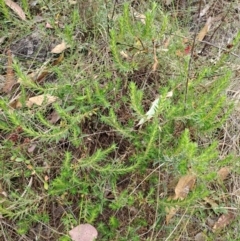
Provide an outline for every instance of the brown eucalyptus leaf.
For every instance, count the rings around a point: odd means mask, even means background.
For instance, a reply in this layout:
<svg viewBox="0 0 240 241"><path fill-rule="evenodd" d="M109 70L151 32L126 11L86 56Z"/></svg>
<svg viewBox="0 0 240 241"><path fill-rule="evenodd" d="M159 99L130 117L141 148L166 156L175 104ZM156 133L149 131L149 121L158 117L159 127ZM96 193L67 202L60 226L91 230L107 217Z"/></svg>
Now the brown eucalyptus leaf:
<svg viewBox="0 0 240 241"><path fill-rule="evenodd" d="M169 224L170 221L175 215L179 209L179 207L172 207L168 208L168 207L165 209L166 213L166 224Z"/></svg>
<svg viewBox="0 0 240 241"><path fill-rule="evenodd" d="M62 43L55 46L51 51L51 53L58 54L62 53L63 51L69 47L64 41Z"/></svg>
<svg viewBox="0 0 240 241"><path fill-rule="evenodd" d="M52 96L48 94L44 95L40 95L29 98L29 99L26 104L27 107L31 108L34 104L40 106L44 104L48 105L55 102L58 98L56 96Z"/></svg>
<svg viewBox="0 0 240 241"><path fill-rule="evenodd" d="M211 199L212 198L205 197L204 199L214 210L214 208L218 208L219 206L216 202Z"/></svg>
<svg viewBox="0 0 240 241"><path fill-rule="evenodd" d="M198 34L197 36L197 40L200 41L202 41L205 37L209 30L211 26L212 19L210 16L207 20L207 21L205 25Z"/></svg>
<svg viewBox="0 0 240 241"><path fill-rule="evenodd" d="M201 18L202 16L203 18L204 14L205 16L208 11L210 7L210 4L206 4L205 6L201 11L199 15Z"/></svg>
<svg viewBox="0 0 240 241"><path fill-rule="evenodd" d="M146 24L146 16L145 15L138 12L133 8L131 8L133 15L137 20L139 20L144 24Z"/></svg>
<svg viewBox="0 0 240 241"><path fill-rule="evenodd" d="M230 169L227 167L223 167L217 172L219 173L217 173L220 180L223 181L227 178L230 173Z"/></svg>
<svg viewBox="0 0 240 241"><path fill-rule="evenodd" d="M8 36L4 36L0 38L0 45L4 43L7 37Z"/></svg>
<svg viewBox="0 0 240 241"><path fill-rule="evenodd" d="M75 241L93 241L97 238L98 234L96 228L89 224L81 224L75 227L71 230L69 231L69 235L70 235L72 240Z"/></svg>
<svg viewBox="0 0 240 241"><path fill-rule="evenodd" d="M154 41L154 63L152 67L152 71L155 72L157 69L159 63L157 57L156 50L156 46Z"/></svg>
<svg viewBox="0 0 240 241"><path fill-rule="evenodd" d="M61 118L56 110L54 110L49 116L48 118L50 123L53 124L57 123L60 119Z"/></svg>
<svg viewBox="0 0 240 241"><path fill-rule="evenodd" d="M33 153L37 146L37 144L33 144L29 146L28 149L28 153Z"/></svg>
<svg viewBox="0 0 240 241"><path fill-rule="evenodd" d="M7 65L5 83L3 87L3 92L8 93L12 90L12 88L15 84L16 83L15 78L14 72L13 69L13 63L11 50L8 50L7 53L8 62Z"/></svg>
<svg viewBox="0 0 240 241"><path fill-rule="evenodd" d="M229 210L226 214L222 214L214 225L213 228L213 232L215 232L224 228L232 222L235 218L235 214L233 212Z"/></svg>
<svg viewBox="0 0 240 241"><path fill-rule="evenodd" d="M183 200L188 194L190 190L192 190L196 181L196 176L194 175L188 174L190 175L186 175L180 178L176 187L175 188L175 195L174 199L176 200L177 199Z"/></svg>
<svg viewBox="0 0 240 241"><path fill-rule="evenodd" d="M25 20L26 20L26 17L24 12L20 6L16 3L11 0L5 0L5 4L15 12L20 18L20 19Z"/></svg>

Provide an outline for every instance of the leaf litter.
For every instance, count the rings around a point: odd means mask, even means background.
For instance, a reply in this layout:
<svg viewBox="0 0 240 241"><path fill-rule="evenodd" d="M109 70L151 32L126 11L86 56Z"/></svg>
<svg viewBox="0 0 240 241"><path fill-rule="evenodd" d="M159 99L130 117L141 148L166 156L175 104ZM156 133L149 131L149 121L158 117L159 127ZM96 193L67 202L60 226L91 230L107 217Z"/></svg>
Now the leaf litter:
<svg viewBox="0 0 240 241"><path fill-rule="evenodd" d="M226 214L222 214L214 225L213 228L213 232L215 232L225 228L227 225L231 224L233 220L234 220L236 216L233 212L234 211L228 210Z"/></svg>
<svg viewBox="0 0 240 241"><path fill-rule="evenodd" d="M197 36L197 40L200 41L202 41L203 40L210 29L212 21L212 19L210 16L207 20L205 25L198 34Z"/></svg>
<svg viewBox="0 0 240 241"><path fill-rule="evenodd" d="M30 108L35 104L35 105L42 106L43 104L48 105L53 103L57 101L58 99L58 97L47 94L40 95L29 98L27 102L26 101L26 106Z"/></svg>
<svg viewBox="0 0 240 241"><path fill-rule="evenodd" d="M12 87L16 84L15 75L13 69L13 63L11 50L8 50L7 53L7 68L6 72L7 72L6 74L5 83L3 87L3 92L8 93L10 93L12 89Z"/></svg>
<svg viewBox="0 0 240 241"><path fill-rule="evenodd" d="M180 178L175 188L175 194L173 198L170 199L175 200L181 200L181 201L185 199L190 191L193 190L196 180L196 176L192 174L188 174ZM168 225L171 219L172 219L179 209L179 208L177 205L169 208L168 206L165 210L166 212L166 222Z"/></svg>
<svg viewBox="0 0 240 241"><path fill-rule="evenodd" d="M63 42L55 46L51 51L51 53L58 54L62 53L62 52L68 48L70 47L63 41Z"/></svg>
<svg viewBox="0 0 240 241"><path fill-rule="evenodd" d="M18 15L20 19L25 20L26 20L26 16L24 12L20 6L16 3L10 0L5 0L5 4L10 8Z"/></svg>
<svg viewBox="0 0 240 241"><path fill-rule="evenodd" d="M230 173L230 169L227 167L223 167L217 172L219 173L217 173L220 180L223 181L228 177Z"/></svg>

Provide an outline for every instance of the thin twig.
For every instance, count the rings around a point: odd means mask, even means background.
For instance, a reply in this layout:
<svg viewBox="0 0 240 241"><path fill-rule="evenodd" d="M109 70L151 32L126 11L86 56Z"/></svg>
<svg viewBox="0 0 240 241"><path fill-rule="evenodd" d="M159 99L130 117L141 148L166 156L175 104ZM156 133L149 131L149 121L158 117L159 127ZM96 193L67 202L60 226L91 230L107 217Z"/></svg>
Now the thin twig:
<svg viewBox="0 0 240 241"><path fill-rule="evenodd" d="M114 4L113 9L111 15L111 16L109 19L108 13L107 16L107 31L109 37L110 35L110 25L109 27L110 23L110 21L111 19L111 23L112 22L115 12L117 0L114 0ZM105 4L107 10L108 8L107 1L105 0Z"/></svg>

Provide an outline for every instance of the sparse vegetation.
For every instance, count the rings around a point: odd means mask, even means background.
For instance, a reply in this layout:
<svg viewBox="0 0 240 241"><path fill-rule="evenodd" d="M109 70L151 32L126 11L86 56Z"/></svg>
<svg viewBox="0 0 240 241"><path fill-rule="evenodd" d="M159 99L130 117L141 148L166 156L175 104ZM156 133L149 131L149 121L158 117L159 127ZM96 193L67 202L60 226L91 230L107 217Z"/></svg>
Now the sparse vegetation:
<svg viewBox="0 0 240 241"><path fill-rule="evenodd" d="M238 32L225 44L221 34L228 35L228 25L224 25L235 7L233 2L226 4L222 18L212 23L214 27L201 32L204 41L198 41L198 34L207 22L206 18L217 16L219 5L211 3L208 9L199 2L197 8L188 3L184 6L180 1L106 1L41 1L29 2L25 0L17 1L21 10L10 9L4 0L0 0L1 37L0 42L1 83L0 113L0 240L70 240L69 231L80 224L87 223L93 225L98 231L98 240L136 241L141 240L195 240L201 236L202 240L238 240L239 178L239 127L236 122L238 88L236 91L239 38ZM19 10L26 14L26 20L19 19ZM216 44L217 40L225 45Z"/></svg>

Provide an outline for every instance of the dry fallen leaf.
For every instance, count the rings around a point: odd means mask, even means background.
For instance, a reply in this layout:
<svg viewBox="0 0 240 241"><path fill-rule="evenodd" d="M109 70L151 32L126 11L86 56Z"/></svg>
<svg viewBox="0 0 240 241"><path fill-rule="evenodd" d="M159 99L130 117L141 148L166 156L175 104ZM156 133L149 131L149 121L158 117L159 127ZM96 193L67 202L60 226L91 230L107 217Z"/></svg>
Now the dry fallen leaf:
<svg viewBox="0 0 240 241"><path fill-rule="evenodd" d="M207 20L206 24L205 25L198 34L197 36L197 40L200 41L202 41L205 37L211 26L212 19L210 16Z"/></svg>
<svg viewBox="0 0 240 241"><path fill-rule="evenodd" d="M30 153L33 153L37 146L37 144L33 144L29 146L27 150L29 154Z"/></svg>
<svg viewBox="0 0 240 241"><path fill-rule="evenodd" d="M158 105L160 98L159 96L158 98L157 98L153 101L151 106L147 113L146 113L144 118L141 118L137 125L138 126L140 126L146 122L146 121L151 119L154 115L158 106Z"/></svg>
<svg viewBox="0 0 240 241"><path fill-rule="evenodd" d="M53 124L57 123L60 119L61 118L56 110L54 110L49 116L48 118L50 123Z"/></svg>
<svg viewBox="0 0 240 241"><path fill-rule="evenodd" d="M39 106L42 106L40 105L44 104L48 105L55 102L58 98L59 97L48 95L50 94L45 94L47 95L42 95L36 96L29 98L30 99L26 102L26 106L30 108L35 104Z"/></svg>
<svg viewBox="0 0 240 241"><path fill-rule="evenodd" d="M164 48L168 48L170 44L172 37L170 37L166 39L163 44Z"/></svg>
<svg viewBox="0 0 240 241"><path fill-rule="evenodd" d="M69 231L69 235L70 235L73 241L92 241L96 239L98 235L98 233L96 229L92 225L88 224L81 224L75 227L71 230Z"/></svg>
<svg viewBox="0 0 240 241"><path fill-rule="evenodd" d="M192 190L196 181L196 176L194 175L188 174L190 175L186 175L180 178L176 187L175 188L175 196L172 198L170 199L176 200L178 199L183 200L188 194L190 190ZM166 208L166 224L169 224L170 221L174 215L175 215L179 208L178 206L174 206L176 207Z"/></svg>
<svg viewBox="0 0 240 241"><path fill-rule="evenodd" d="M0 38L0 46L3 42L4 44L5 39L6 41L7 36L4 36Z"/></svg>
<svg viewBox="0 0 240 241"><path fill-rule="evenodd" d="M177 199L183 200L188 194L190 190L192 190L196 181L196 176L194 175L188 174L190 175L186 175L180 178L176 187L175 188L175 195L174 199L176 200Z"/></svg>
<svg viewBox="0 0 240 241"><path fill-rule="evenodd" d="M143 119L142 117L136 126L140 126L144 124L144 123L152 118L153 118L154 115L157 109L159 101L161 100L159 99L163 96L161 96L157 98L152 102L152 104L150 108L146 113ZM173 91L171 91L167 93L166 98L169 98L173 96Z"/></svg>
<svg viewBox="0 0 240 241"><path fill-rule="evenodd" d="M48 22L46 22L45 28L49 29L53 29L52 25Z"/></svg>
<svg viewBox="0 0 240 241"><path fill-rule="evenodd" d="M2 202L6 201L6 199L8 196L7 192L3 190L3 188L0 182L0 203L4 203Z"/></svg>
<svg viewBox="0 0 240 241"><path fill-rule="evenodd" d="M129 55L124 51L122 51L124 50L120 51L120 54L123 58L128 59L129 59Z"/></svg>
<svg viewBox="0 0 240 241"><path fill-rule="evenodd" d="M204 198L204 199L214 210L214 208L218 208L219 206L216 202L211 199L207 197Z"/></svg>
<svg viewBox="0 0 240 241"><path fill-rule="evenodd" d="M72 5L78 4L77 3L77 1L71 0L69 0L69 4Z"/></svg>
<svg viewBox="0 0 240 241"><path fill-rule="evenodd" d="M166 224L170 224L169 223L172 218L177 212L179 209L179 207L175 206L177 207L173 207L167 208L165 209L166 213Z"/></svg>
<svg viewBox="0 0 240 241"><path fill-rule="evenodd" d="M15 80L15 76L13 71L12 54L10 50L7 51L8 62L7 66L5 83L3 87L3 92L8 93L10 92L13 86L16 82Z"/></svg>
<svg viewBox="0 0 240 241"><path fill-rule="evenodd" d="M26 17L24 12L20 6L16 3L10 0L5 0L5 4L15 12L22 20L26 20Z"/></svg>
<svg viewBox="0 0 240 241"><path fill-rule="evenodd" d="M217 173L220 180L223 181L227 178L230 173L230 169L227 167L223 167L217 172L219 173Z"/></svg>
<svg viewBox="0 0 240 241"><path fill-rule="evenodd" d="M63 61L64 57L64 55L62 52L57 59L53 61L52 66L55 66L59 64Z"/></svg>
<svg viewBox="0 0 240 241"><path fill-rule="evenodd" d="M29 74L27 75L27 79L34 82L41 83L45 80L48 75L51 74L51 70L46 67L46 63L48 63L47 61L42 67L35 70ZM57 59L54 60L51 64L51 66L55 66L59 64L63 61L64 57L64 55L63 53L59 55ZM18 80L18 83L22 84L23 83L24 85L24 82L20 77Z"/></svg>
<svg viewBox="0 0 240 241"><path fill-rule="evenodd" d="M40 83L44 81L46 77L50 74L49 70L46 68L40 68L42 69L38 69L31 73L27 75L28 79L31 81ZM18 80L18 83L24 83L24 82L20 77Z"/></svg>
<svg viewBox="0 0 240 241"><path fill-rule="evenodd" d="M156 51L156 47L155 42L153 42L154 52L154 63L152 67L152 71L155 72L157 68L159 63L157 58Z"/></svg>
<svg viewBox="0 0 240 241"><path fill-rule="evenodd" d="M202 17L206 14L210 7L209 3L208 5L207 3L205 6L201 11L199 15L201 17Z"/></svg>
<svg viewBox="0 0 240 241"><path fill-rule="evenodd" d="M9 103L9 106L13 108L13 109L17 109L22 107L22 103L20 101L20 95L19 93L16 97L15 95L15 98L11 99Z"/></svg>
<svg viewBox="0 0 240 241"><path fill-rule="evenodd" d="M51 53L58 54L62 53L63 51L69 47L64 41L62 43L55 46L51 51Z"/></svg>
<svg viewBox="0 0 240 241"><path fill-rule="evenodd" d="M136 19L138 19L144 24L146 24L146 19L145 21L146 17L145 15L138 12L133 8L131 8L133 15Z"/></svg>
<svg viewBox="0 0 240 241"><path fill-rule="evenodd" d="M226 214L222 214L214 225L213 228L213 232L220 230L224 228L228 225L234 220L235 216L235 215L232 211L228 211Z"/></svg>

